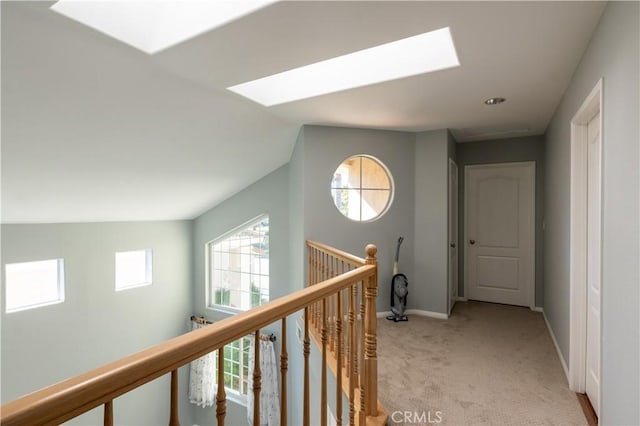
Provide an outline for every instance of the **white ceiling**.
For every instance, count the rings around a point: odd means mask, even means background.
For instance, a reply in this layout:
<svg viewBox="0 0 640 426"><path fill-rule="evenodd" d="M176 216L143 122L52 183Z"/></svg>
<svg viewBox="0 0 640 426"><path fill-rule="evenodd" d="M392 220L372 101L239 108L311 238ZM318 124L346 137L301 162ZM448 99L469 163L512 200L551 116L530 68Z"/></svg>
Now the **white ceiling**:
<svg viewBox="0 0 640 426"><path fill-rule="evenodd" d="M459 141L543 134L600 17L605 4L595 2L282 2L151 56L47 9L53 2L2 2L2 223L12 223L192 219L288 161L301 124L317 124L417 131L450 127ZM461 67L266 108L225 90L228 86L446 26L451 28ZM482 102L493 96L507 97L507 102L490 108Z"/></svg>

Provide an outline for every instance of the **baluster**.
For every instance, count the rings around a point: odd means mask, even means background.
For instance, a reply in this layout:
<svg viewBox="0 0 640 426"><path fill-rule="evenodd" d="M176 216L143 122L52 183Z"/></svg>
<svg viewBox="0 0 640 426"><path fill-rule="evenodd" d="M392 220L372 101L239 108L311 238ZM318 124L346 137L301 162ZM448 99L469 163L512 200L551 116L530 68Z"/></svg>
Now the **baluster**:
<svg viewBox="0 0 640 426"><path fill-rule="evenodd" d="M365 306L364 303L364 281L359 282L360 287L360 291L358 293L359 313L357 317L358 331L358 357L356 367L358 378L358 383L361 388L363 387L362 379L364 375L364 349L364 332L363 323Z"/></svg>
<svg viewBox="0 0 640 426"><path fill-rule="evenodd" d="M320 253L318 249L314 249L314 284L318 283L320 281L319 278L319 259Z"/></svg>
<svg viewBox="0 0 640 426"><path fill-rule="evenodd" d="M337 297L332 298L333 310L333 315L332 332L334 344L335 348L333 350L337 351L337 328L336 330L337 324L337 317L340 313L337 304ZM339 260L334 258L334 277L340 276L338 265ZM339 352L335 352L336 356Z"/></svg>
<svg viewBox="0 0 640 426"><path fill-rule="evenodd" d="M319 275L319 280L320 282L324 281L324 268L325 254L322 252L320 252ZM317 314L316 319L316 331L319 332L321 327L322 321L320 317L321 313L322 315L320 303L319 301L318 303L316 303Z"/></svg>
<svg viewBox="0 0 640 426"><path fill-rule="evenodd" d="M321 420L320 424L323 426L327 426L327 374L326 370L327 354L327 302L326 298L322 298L322 308L323 312L322 317L323 320L321 333L322 351L321 376L321 408L320 406L321 414Z"/></svg>
<svg viewBox="0 0 640 426"><path fill-rule="evenodd" d="M217 426L224 426L226 414L226 393L224 379L224 346L218 349L217 360L217 387L216 404Z"/></svg>
<svg viewBox="0 0 640 426"><path fill-rule="evenodd" d="M314 284L321 282L320 275L320 266L321 268L320 259L321 253L319 249L315 249L314 256ZM317 302L312 305L311 314L311 323L316 331L319 330L319 305Z"/></svg>
<svg viewBox="0 0 640 426"><path fill-rule="evenodd" d="M354 285L352 290L353 294L354 302L354 329L355 343L351 349L354 354L353 358L354 362L353 370L355 374L353 378L355 383L356 387L359 387L359 344L360 340L359 335L359 301L359 294L358 290L359 282Z"/></svg>
<svg viewBox="0 0 640 426"><path fill-rule="evenodd" d="M178 407L178 370L172 370L171 375L171 394L170 417L169 426L180 426Z"/></svg>
<svg viewBox="0 0 640 426"><path fill-rule="evenodd" d="M335 317L334 300L331 296L328 301L329 323L328 321L329 329L328 328L329 336L329 343L330 351L334 351L335 349L334 345L335 339L334 335ZM329 271L330 278L334 278L334 260L333 256L330 256Z"/></svg>
<svg viewBox="0 0 640 426"><path fill-rule="evenodd" d="M103 422L104 426L113 426L114 422L113 413L113 401L111 400L104 404L104 413Z"/></svg>
<svg viewBox="0 0 640 426"><path fill-rule="evenodd" d="M317 282L317 249L313 248L311 248L311 257L312 255L311 264L311 284L316 284Z"/></svg>
<svg viewBox="0 0 640 426"><path fill-rule="evenodd" d="M309 329L308 321L309 319L309 307L304 307L304 338L303 343L304 365L304 378L303 401L303 426L310 426L310 416L309 409L310 411L309 382L309 358L310 352Z"/></svg>
<svg viewBox="0 0 640 426"><path fill-rule="evenodd" d="M310 287L313 283L312 277L313 265L313 249L311 246L307 246L307 255L308 269L307 273L308 279L308 284Z"/></svg>
<svg viewBox="0 0 640 426"><path fill-rule="evenodd" d="M336 329L337 337L336 342L337 346L336 351L336 382L336 418L337 426L342 426L342 350L342 291L339 291L336 295L337 311L339 314L336 319Z"/></svg>
<svg viewBox="0 0 640 426"><path fill-rule="evenodd" d="M281 369L281 388L280 411L281 426L287 426L287 384L286 380L288 367L287 336L286 322L287 318L286 317L282 319L281 337L282 335L281 350L281 357L280 361Z"/></svg>
<svg viewBox="0 0 640 426"><path fill-rule="evenodd" d="M355 348L357 343L355 315L356 309L356 298L357 284L352 284L349 290L348 300L349 306L348 311L349 333L349 347L348 351L349 359L348 365L349 385L349 426L355 426L355 400L356 372L355 368L356 364L356 352Z"/></svg>
<svg viewBox="0 0 640 426"><path fill-rule="evenodd" d="M316 263L315 264L316 249L314 248L309 246L309 267L308 274L309 286L315 285ZM314 306L312 304L312 311L314 310Z"/></svg>
<svg viewBox="0 0 640 426"><path fill-rule="evenodd" d="M345 346L344 350L345 356L345 361L346 377L351 377L350 371L351 369L351 359L350 354L351 350L352 314L351 306L352 304L352 295L351 284L346 290L346 296L345 300L346 310L346 323Z"/></svg>
<svg viewBox="0 0 640 426"><path fill-rule="evenodd" d="M347 334L343 332L343 336L341 342L341 350L339 355L343 358L343 365L347 365L346 356L346 350L347 342L346 344ZM340 313L342 322L344 322L348 308L344 302L343 305L343 309ZM348 294L348 288L342 291L343 295L342 294L343 299L341 299L345 302L347 301L346 294ZM341 274L345 274L345 268L344 261L341 261Z"/></svg>
<svg viewBox="0 0 640 426"><path fill-rule="evenodd" d="M364 328L365 306L365 299L364 295L365 287L365 282L361 280L360 303L360 317L358 322L359 336L359 380L358 378L360 393L360 409L359 413L360 419L360 424L365 424L366 408L366 384L367 384L366 380L365 357L365 332Z"/></svg>
<svg viewBox="0 0 640 426"><path fill-rule="evenodd" d="M254 404L253 411L253 425L258 426L260 425L260 403L261 381L260 352L260 331L259 329L255 331L254 340L254 360L253 383Z"/></svg>
<svg viewBox="0 0 640 426"><path fill-rule="evenodd" d="M366 405L366 415L377 416L377 325L376 308L377 286L377 268L375 273L368 277L366 281L365 300L365 316L363 317L364 325L364 362L367 394ZM366 248L367 257L366 262L367 265L377 265L377 261L376 257L377 249L375 245L369 244Z"/></svg>
<svg viewBox="0 0 640 426"><path fill-rule="evenodd" d="M326 253L325 256L325 280L327 280L331 278L330 273L330 261L331 255L328 253Z"/></svg>

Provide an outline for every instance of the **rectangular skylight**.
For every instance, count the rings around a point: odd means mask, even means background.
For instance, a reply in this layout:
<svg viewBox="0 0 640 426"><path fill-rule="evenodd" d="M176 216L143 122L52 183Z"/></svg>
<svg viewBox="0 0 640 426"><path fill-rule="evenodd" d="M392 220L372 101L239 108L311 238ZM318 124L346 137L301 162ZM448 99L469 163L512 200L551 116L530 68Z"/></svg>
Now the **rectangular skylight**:
<svg viewBox="0 0 640 426"><path fill-rule="evenodd" d="M460 65L449 28L440 29L322 61L230 87L228 89L265 106L271 106L354 88L454 67Z"/></svg>
<svg viewBox="0 0 640 426"><path fill-rule="evenodd" d="M136 0L119 1L98 0L59 0L50 9L150 54L155 53L251 13L275 1L271 0Z"/></svg>

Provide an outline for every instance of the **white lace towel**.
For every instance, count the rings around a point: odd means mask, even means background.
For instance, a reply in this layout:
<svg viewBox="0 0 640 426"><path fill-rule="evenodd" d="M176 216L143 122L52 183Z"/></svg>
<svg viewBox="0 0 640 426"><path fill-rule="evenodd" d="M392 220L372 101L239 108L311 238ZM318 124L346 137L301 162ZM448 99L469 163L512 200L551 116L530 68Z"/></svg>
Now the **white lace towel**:
<svg viewBox="0 0 640 426"><path fill-rule="evenodd" d="M278 385L278 370L273 342L260 340L261 387L260 400L260 426L278 426L280 423L280 409ZM253 409L254 405L253 390L254 348L254 339L251 339L251 345L249 355L249 372L247 390L247 417L249 426L253 426Z"/></svg>
<svg viewBox="0 0 640 426"><path fill-rule="evenodd" d="M189 398L190 402L199 406L205 407L214 405L217 388L215 381L215 372L216 362L215 351L214 351L190 363L189 388ZM192 330L196 330L206 325L193 322Z"/></svg>

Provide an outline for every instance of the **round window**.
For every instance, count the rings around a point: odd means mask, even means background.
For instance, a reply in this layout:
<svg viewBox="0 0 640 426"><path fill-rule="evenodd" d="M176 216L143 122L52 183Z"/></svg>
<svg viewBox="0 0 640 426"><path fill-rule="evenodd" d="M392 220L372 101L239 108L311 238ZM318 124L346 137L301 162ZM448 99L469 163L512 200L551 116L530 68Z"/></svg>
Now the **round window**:
<svg viewBox="0 0 640 426"><path fill-rule="evenodd" d="M336 208L347 218L357 221L372 221L383 215L388 209L391 203L393 194L393 184L391 176L387 168L376 158L365 155L357 155L344 160L334 172L331 184L331 194Z"/></svg>

